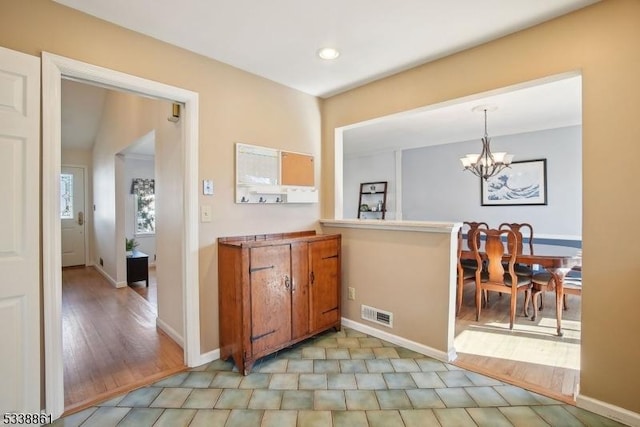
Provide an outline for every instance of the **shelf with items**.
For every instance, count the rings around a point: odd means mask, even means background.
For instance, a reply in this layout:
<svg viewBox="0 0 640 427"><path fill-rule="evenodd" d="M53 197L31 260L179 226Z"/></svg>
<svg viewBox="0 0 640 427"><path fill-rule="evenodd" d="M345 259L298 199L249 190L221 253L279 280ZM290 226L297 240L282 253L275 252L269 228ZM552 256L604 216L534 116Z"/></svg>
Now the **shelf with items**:
<svg viewBox="0 0 640 427"><path fill-rule="evenodd" d="M241 204L276 204L299 203L318 203L320 194L315 186L315 168L314 157L309 154L299 153L240 143L236 143L236 181L235 202Z"/></svg>
<svg viewBox="0 0 640 427"><path fill-rule="evenodd" d="M236 203L262 203L267 204L290 203L317 203L319 198L318 190L314 187L294 186L280 186L276 185L266 186L256 186L242 185L236 187Z"/></svg>
<svg viewBox="0 0 640 427"><path fill-rule="evenodd" d="M360 184L358 211L357 219L385 219L386 209L388 181L378 181L376 182L368 182Z"/></svg>

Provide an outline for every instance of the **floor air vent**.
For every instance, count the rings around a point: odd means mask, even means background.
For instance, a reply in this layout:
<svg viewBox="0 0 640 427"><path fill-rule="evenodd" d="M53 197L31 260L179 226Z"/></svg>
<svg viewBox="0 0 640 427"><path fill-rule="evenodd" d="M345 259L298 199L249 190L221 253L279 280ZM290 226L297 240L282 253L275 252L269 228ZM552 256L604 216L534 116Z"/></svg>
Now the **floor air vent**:
<svg viewBox="0 0 640 427"><path fill-rule="evenodd" d="M393 324L393 313L389 312L365 305L361 305L361 318L367 320L386 326L391 328Z"/></svg>

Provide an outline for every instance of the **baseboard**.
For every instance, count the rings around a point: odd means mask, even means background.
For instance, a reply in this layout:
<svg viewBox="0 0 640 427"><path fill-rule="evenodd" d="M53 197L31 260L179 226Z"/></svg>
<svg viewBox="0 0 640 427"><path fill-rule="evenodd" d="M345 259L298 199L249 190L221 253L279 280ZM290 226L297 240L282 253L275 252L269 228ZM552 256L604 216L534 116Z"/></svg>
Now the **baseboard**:
<svg viewBox="0 0 640 427"><path fill-rule="evenodd" d="M156 320L156 326L169 336L172 339L182 348L184 348L184 342L182 336L172 328L168 324L157 317Z"/></svg>
<svg viewBox="0 0 640 427"><path fill-rule="evenodd" d="M156 318L156 326L160 329L176 342L180 347L184 348L183 339L176 331L163 321L159 318ZM200 355L197 362L194 367L203 365L211 362L220 358L220 350L216 349L209 352Z"/></svg>
<svg viewBox="0 0 640 427"><path fill-rule="evenodd" d="M123 287L124 286L119 286L118 282L117 282L98 264L94 264L94 268L113 286L117 288ZM126 282L125 285L126 287Z"/></svg>
<svg viewBox="0 0 640 427"><path fill-rule="evenodd" d="M576 398L576 406L614 420L632 427L640 427L640 414L593 398L578 394Z"/></svg>
<svg viewBox="0 0 640 427"><path fill-rule="evenodd" d="M456 359L455 350L451 350L449 354L415 342L371 327L342 317L341 322L342 326L348 327L353 329L398 345L403 347L442 361L448 362ZM200 365L202 365L220 359L220 350L219 348L200 355Z"/></svg>
<svg viewBox="0 0 640 427"><path fill-rule="evenodd" d="M407 339L372 327L343 317L341 320L342 325L395 344L444 362L452 362L457 356L454 349L450 349L448 353Z"/></svg>
<svg viewBox="0 0 640 427"><path fill-rule="evenodd" d="M200 361L197 366L200 366L209 363L216 360L220 359L220 349L216 349L209 352L200 355Z"/></svg>

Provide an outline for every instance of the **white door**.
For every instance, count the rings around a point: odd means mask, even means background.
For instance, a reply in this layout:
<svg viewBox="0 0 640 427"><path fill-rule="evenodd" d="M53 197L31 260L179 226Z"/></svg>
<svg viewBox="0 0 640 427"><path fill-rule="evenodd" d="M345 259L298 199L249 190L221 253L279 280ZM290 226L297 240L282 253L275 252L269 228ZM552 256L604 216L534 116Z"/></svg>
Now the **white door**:
<svg viewBox="0 0 640 427"><path fill-rule="evenodd" d="M62 166L61 171L60 193L61 197L60 203L62 263L62 267L85 265L85 225L84 168L76 167Z"/></svg>
<svg viewBox="0 0 640 427"><path fill-rule="evenodd" d="M0 195L3 207L0 211L0 344L0 413L15 412L40 412L40 357L41 349L39 292L40 264L39 234L40 226L40 165L39 160L40 130L40 59L0 47Z"/></svg>

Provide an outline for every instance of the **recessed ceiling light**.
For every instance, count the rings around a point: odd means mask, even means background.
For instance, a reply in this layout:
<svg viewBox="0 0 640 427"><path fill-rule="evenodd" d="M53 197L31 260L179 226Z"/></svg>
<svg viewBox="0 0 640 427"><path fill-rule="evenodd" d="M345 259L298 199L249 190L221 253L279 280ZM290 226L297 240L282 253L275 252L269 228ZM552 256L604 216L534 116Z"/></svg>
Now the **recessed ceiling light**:
<svg viewBox="0 0 640 427"><path fill-rule="evenodd" d="M329 47L325 47L318 50L317 53L320 58L327 60L331 60L335 59L339 57L340 53L337 49Z"/></svg>

